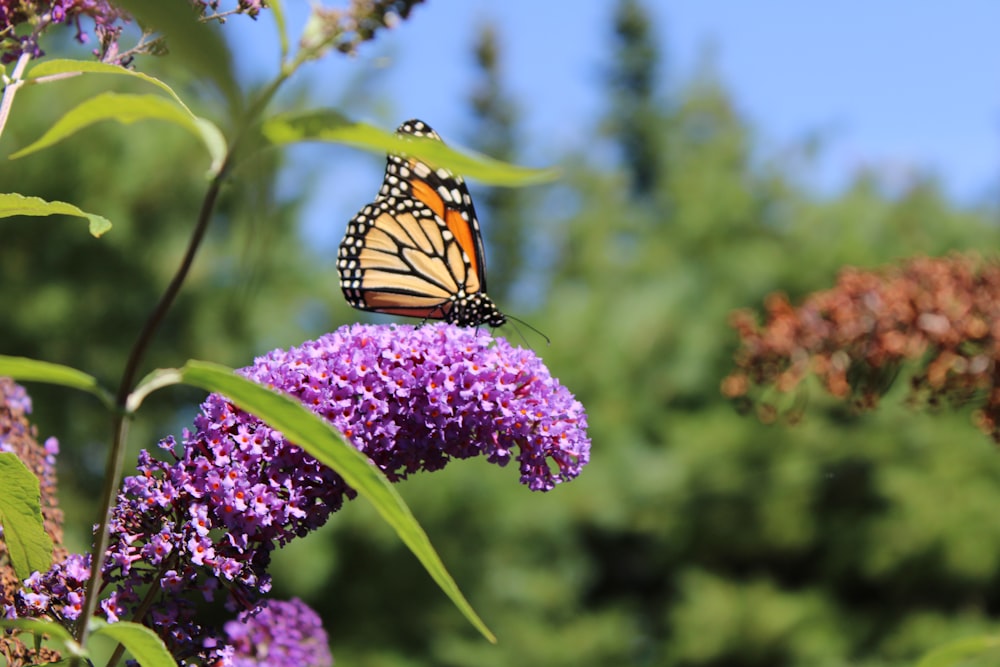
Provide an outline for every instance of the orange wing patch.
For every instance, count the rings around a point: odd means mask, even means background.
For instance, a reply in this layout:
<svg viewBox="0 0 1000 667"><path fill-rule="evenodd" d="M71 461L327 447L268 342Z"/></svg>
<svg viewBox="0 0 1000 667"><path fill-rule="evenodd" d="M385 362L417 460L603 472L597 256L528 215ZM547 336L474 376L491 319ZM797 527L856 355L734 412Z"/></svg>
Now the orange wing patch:
<svg viewBox="0 0 1000 667"><path fill-rule="evenodd" d="M479 276L479 268L477 262L476 242L473 235L472 222L465 219L458 208L449 206L436 190L427 182L422 180L415 180L410 184L413 197L431 209L438 217L442 219L455 238L459 246L468 258L473 275Z"/></svg>
<svg viewBox="0 0 1000 667"><path fill-rule="evenodd" d="M427 182L420 180L414 180L410 185L413 197L428 207L439 217L444 219L446 214L445 211L446 206L444 201L440 196Z"/></svg>
<svg viewBox="0 0 1000 667"><path fill-rule="evenodd" d="M472 275L479 276L479 268L477 264L477 255L475 241L473 237L472 225L470 221L465 220L457 209L448 209L444 217L445 223L455 237L457 242L467 257L472 270Z"/></svg>

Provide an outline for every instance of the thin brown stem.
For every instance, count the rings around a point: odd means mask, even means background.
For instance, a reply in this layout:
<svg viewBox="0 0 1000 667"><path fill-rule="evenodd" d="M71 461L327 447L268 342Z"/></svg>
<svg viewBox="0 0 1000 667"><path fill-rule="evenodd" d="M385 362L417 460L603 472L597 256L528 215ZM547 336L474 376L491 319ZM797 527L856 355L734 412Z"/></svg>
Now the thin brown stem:
<svg viewBox="0 0 1000 667"><path fill-rule="evenodd" d="M88 634L87 621L95 612L102 581L101 573L109 541L109 525L126 452L126 437L131 416L126 413L126 405L141 362L159 327L176 298L191 268L194 258L207 230L232 153L212 181L203 201L196 225L181 263L173 278L143 327L128 356L115 401L118 411L114 418L114 432L112 450L109 454L101 497L101 511L91 554L91 576L87 583L84 605L75 633L78 642L85 646Z"/></svg>
<svg viewBox="0 0 1000 667"><path fill-rule="evenodd" d="M283 67L277 78L258 95L245 114L235 133L226 159L211 183L203 201L199 216L183 259L173 278L143 327L129 354L121 379L115 401L118 410L113 423L114 432L112 450L109 454L101 500L101 515L95 532L91 560L91 576L87 583L83 608L75 632L76 640L84 646L89 634L87 623L96 610L98 594L102 586L102 568L109 542L109 523L123 467L128 424L131 417L127 408L129 395L133 389L140 364L160 325L176 298L189 272L195 256L207 230L223 182L233 161L233 155L253 120L258 118L281 86L301 63L297 62Z"/></svg>
<svg viewBox="0 0 1000 667"><path fill-rule="evenodd" d="M213 179L203 201L199 217L181 264L160 300L145 324L129 355L116 398L116 403L123 408L134 383L139 365L160 324L176 298L189 272L195 256L207 230L222 184L226 176L231 158L231 152L219 172Z"/></svg>

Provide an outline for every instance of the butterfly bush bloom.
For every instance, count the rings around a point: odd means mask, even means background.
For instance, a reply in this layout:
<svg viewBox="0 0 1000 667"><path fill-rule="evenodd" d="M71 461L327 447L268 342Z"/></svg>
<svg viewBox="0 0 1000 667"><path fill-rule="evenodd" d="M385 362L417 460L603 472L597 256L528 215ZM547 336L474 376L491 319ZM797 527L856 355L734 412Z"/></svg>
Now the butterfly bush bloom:
<svg viewBox="0 0 1000 667"><path fill-rule="evenodd" d="M503 467L516 458L522 482L534 490L550 490L558 483L576 477L590 458L584 408L548 371L534 352L514 347L479 330L438 323L422 327L355 325L288 351L276 351L260 359L244 372L249 378L291 394L332 423L394 481L416 471L441 469L449 459L483 455Z"/></svg>
<svg viewBox="0 0 1000 667"><path fill-rule="evenodd" d="M101 607L108 620L138 620L153 626L177 659L187 664L327 664L326 638L313 612L298 601L286 603L265 600L271 584L266 570L273 549L318 527L354 493L334 471L322 465L275 430L217 394L211 394L180 444L171 436L159 443L166 460L141 451L137 474L125 479L111 520L111 542L104 567L105 592ZM311 410L331 422L395 482L418 470L438 470L452 459L482 455L502 466L515 461L523 484L542 492L577 476L589 459L586 415L580 403L551 375L536 355L480 331L441 323L422 327L353 325L291 349L272 351L241 372L246 377L296 397ZM70 621L79 613L80 597L89 569L89 557L74 555L44 574L34 575L17 597L16 616L35 616L47 613ZM197 624L197 599L211 600L221 591L237 619L220 632ZM150 609L148 617L137 617L139 609Z"/></svg>
<svg viewBox="0 0 1000 667"><path fill-rule="evenodd" d="M126 14L106 0L0 0L0 61L5 63L14 61L24 52L35 58L45 55L39 45L39 37L49 26L62 24L71 25L76 29L75 39L82 44L90 41L82 23L85 18L92 23L94 32L100 44L100 49L96 52L103 60L116 62L118 38L125 22L129 20Z"/></svg>
<svg viewBox="0 0 1000 667"><path fill-rule="evenodd" d="M515 460L522 483L542 492L577 476L589 459L586 415L580 403L551 375L536 355L480 331L441 323L422 327L353 325L291 349L272 351L241 372L246 377L296 397L311 410L331 422L395 482L418 470L438 470L452 459L482 455L502 467ZM159 444L172 460L162 461L142 451L137 474L126 479L111 521L112 540L104 577L114 590L101 604L109 620L133 618L150 583L159 594L152 623L178 658L228 659L233 647L196 623L192 591L209 600L223 587L231 611L256 612L271 583L266 571L272 549L321 526L354 493L334 471L323 466L260 420L238 409L217 393L206 399L191 431L185 431L181 449L172 437Z"/></svg>
<svg viewBox="0 0 1000 667"><path fill-rule="evenodd" d="M90 25L98 43L94 53L101 61L128 66L136 54L163 52L161 47L154 47L153 42L145 39L150 33L143 36L135 46L122 53L118 43L125 25L132 21L131 16L113 5L109 0L0 0L0 63L15 62L23 53L37 59L45 54L39 43L41 36L51 27L57 25L71 25L76 29L75 40L84 45L91 40L84 24L85 19ZM229 8L220 0L191 0L192 7L200 20L225 22L226 17L235 14L245 14L255 19L265 7L263 0L236 0Z"/></svg>
<svg viewBox="0 0 1000 667"><path fill-rule="evenodd" d="M233 648L232 667L330 667L334 662L318 614L298 599L288 601L272 601L258 613L247 618L226 623L225 630L229 644Z"/></svg>
<svg viewBox="0 0 1000 667"><path fill-rule="evenodd" d="M82 611L84 587L90 575L90 555L70 554L63 560L55 564L45 573L35 572L24 581L24 587L15 597L14 611L8 610L9 616L28 617L50 616L54 619L68 623L76 620Z"/></svg>

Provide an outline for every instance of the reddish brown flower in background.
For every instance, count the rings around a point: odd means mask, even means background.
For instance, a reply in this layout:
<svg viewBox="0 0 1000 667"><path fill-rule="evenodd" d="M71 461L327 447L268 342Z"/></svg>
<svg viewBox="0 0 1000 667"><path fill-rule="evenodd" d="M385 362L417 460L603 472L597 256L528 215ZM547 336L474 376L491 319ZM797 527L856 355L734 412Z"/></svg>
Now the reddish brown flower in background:
<svg viewBox="0 0 1000 667"><path fill-rule="evenodd" d="M765 302L766 317L762 325L750 311L735 311L731 322L741 338L734 372L722 382L722 392L733 398L757 400L764 417L774 414L774 408L757 395L770 388L784 394L799 389L804 378L813 374L834 397L852 399L860 409L874 408L905 363L911 362L911 399L918 404L976 405L976 425L1000 443L1000 383L996 371L1000 357L1000 262L969 254L956 254L943 258L915 258L882 270L843 269L834 288L810 294L799 307L792 306L784 295L772 294Z"/></svg>

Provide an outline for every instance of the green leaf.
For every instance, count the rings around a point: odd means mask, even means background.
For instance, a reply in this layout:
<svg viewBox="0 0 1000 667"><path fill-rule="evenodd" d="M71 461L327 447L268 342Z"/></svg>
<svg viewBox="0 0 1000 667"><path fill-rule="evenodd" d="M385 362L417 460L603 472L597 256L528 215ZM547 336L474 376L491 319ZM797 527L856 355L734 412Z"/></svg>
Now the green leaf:
<svg viewBox="0 0 1000 667"><path fill-rule="evenodd" d="M80 217L88 220L90 234L95 237L99 237L109 230L112 226L110 221L99 215L85 212L71 204L58 201L48 201L35 197L28 197L15 193L0 194L0 217L8 217L20 215L27 216L45 216L59 214Z"/></svg>
<svg viewBox="0 0 1000 667"><path fill-rule="evenodd" d="M282 0L269 0L268 5L275 22L280 42L281 59L285 59L289 51L289 44L287 26Z"/></svg>
<svg viewBox="0 0 1000 667"><path fill-rule="evenodd" d="M105 74L131 77L153 85L166 92L184 112L190 121L183 126L190 131L194 131L206 147L212 159L211 173L215 175L220 167L227 151L227 143L221 130L213 123L203 118L195 116L175 91L164 82L156 78L142 73L105 63L64 59L45 61L30 70L28 78L34 80L64 74ZM23 149L10 158L19 157L29 149Z"/></svg>
<svg viewBox="0 0 1000 667"><path fill-rule="evenodd" d="M213 170L217 170L221 161L220 148L221 132L208 121L194 117L186 108L159 96L106 92L84 101L57 120L38 140L11 155L9 159L16 159L48 147L95 123L111 119L127 125L140 120L161 120L170 122L190 132L203 142L213 159Z"/></svg>
<svg viewBox="0 0 1000 667"><path fill-rule="evenodd" d="M982 635L984 636L968 637L950 642L933 650L927 654L918 662L916 667L956 667L966 660L980 656L1000 648L1000 637L993 635Z"/></svg>
<svg viewBox="0 0 1000 667"><path fill-rule="evenodd" d="M97 379L90 375L68 366L22 357L0 355L0 376L5 376L22 381L37 381L65 386L86 391L97 396L105 405L112 406L114 401L110 393L98 384Z"/></svg>
<svg viewBox="0 0 1000 667"><path fill-rule="evenodd" d="M0 496L0 522L3 526L4 541L17 577L23 580L35 571L47 572L51 566L53 543L45 531L40 502L39 480L16 455L10 452L0 452L0 488L4 489Z"/></svg>
<svg viewBox="0 0 1000 667"><path fill-rule="evenodd" d="M143 378L129 395L126 401L126 414L134 414L148 395L161 388L183 382L181 374L177 369L156 369Z"/></svg>
<svg viewBox="0 0 1000 667"><path fill-rule="evenodd" d="M533 169L511 165L485 156L460 152L436 140L410 137L404 138L365 123L356 122L333 110L320 110L312 112L280 114L265 121L260 130L266 139L276 145L307 141L322 141L349 145L377 153L405 153L440 167L447 168L465 177L474 178L488 184L510 186L523 185L553 180L558 176L558 171L550 169Z"/></svg>
<svg viewBox="0 0 1000 667"><path fill-rule="evenodd" d="M123 645L131 654L134 659L143 667L176 667L176 663L162 640L149 628L139 624L127 622L105 623L94 623L93 637L106 636Z"/></svg>
<svg viewBox="0 0 1000 667"><path fill-rule="evenodd" d="M43 61L33 67L24 78L28 81L36 81L43 78L67 74L108 74L129 77L154 85L167 93L181 106L188 110L186 105L172 88L164 82L156 78L135 70L130 70L120 66L100 62L69 59L56 59Z"/></svg>
<svg viewBox="0 0 1000 667"><path fill-rule="evenodd" d="M379 469L369 462L367 457L350 445L337 430L292 398L275 392L235 374L231 369L215 364L191 360L180 370L183 382L222 394L242 409L253 414L281 432L291 441L321 462L337 471L352 488L370 501L424 566L433 579L466 617L489 641L496 642L495 638L464 597L433 548L427 536L401 498Z"/></svg>
<svg viewBox="0 0 1000 667"><path fill-rule="evenodd" d="M208 171L211 176L218 174L224 163L228 149L227 142L224 135L219 127L207 119L200 117L193 117L195 123L199 130L199 135L208 152L211 157L211 164Z"/></svg>
<svg viewBox="0 0 1000 667"><path fill-rule="evenodd" d="M75 656L86 657L87 653L81 649L74 639L70 631L60 624L54 621L30 618L21 619L0 619L0 628L9 629L14 629L40 636L45 634L50 636L50 647L64 654Z"/></svg>
<svg viewBox="0 0 1000 667"><path fill-rule="evenodd" d="M151 28L163 36L172 59L181 64L200 81L211 81L224 94L234 108L239 98L230 52L216 24L207 24L199 21L188 0L159 0L152 2L145 0L113 0L115 4L126 10L144 27Z"/></svg>

